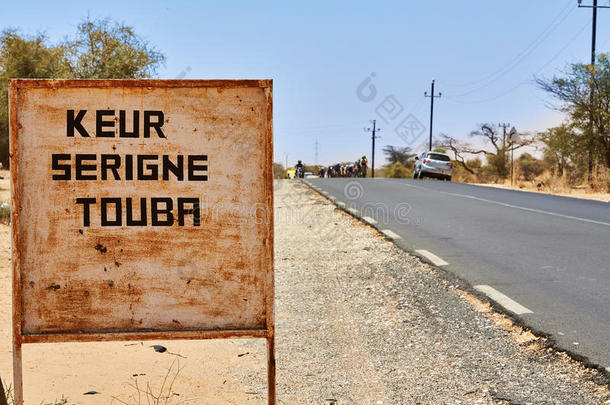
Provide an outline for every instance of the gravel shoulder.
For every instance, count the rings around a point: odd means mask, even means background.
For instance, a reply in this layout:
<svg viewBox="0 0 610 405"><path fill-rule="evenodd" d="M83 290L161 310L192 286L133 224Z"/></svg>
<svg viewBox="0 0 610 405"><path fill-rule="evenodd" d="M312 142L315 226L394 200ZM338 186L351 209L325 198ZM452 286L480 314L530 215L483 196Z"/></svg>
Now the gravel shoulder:
<svg viewBox="0 0 610 405"><path fill-rule="evenodd" d="M498 403L531 404L591 404L610 403L610 393L601 373L586 368L562 354L546 348L543 340L516 326L507 318L495 312L430 266L407 254L379 235L377 231L358 222L300 183L281 180L276 186L276 289L279 390L283 403L381 404Z"/></svg>

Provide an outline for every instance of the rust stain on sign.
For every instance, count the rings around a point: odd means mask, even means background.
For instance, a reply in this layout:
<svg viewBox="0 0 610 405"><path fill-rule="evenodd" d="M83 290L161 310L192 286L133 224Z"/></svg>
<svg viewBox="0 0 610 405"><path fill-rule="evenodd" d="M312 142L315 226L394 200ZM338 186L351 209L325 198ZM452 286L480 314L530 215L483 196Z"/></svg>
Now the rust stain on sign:
<svg viewBox="0 0 610 405"><path fill-rule="evenodd" d="M272 82L267 80L207 81L199 80L14 80L10 82L11 124L11 167L13 174L13 218L14 319L16 332L26 341L104 339L108 336L136 336L192 337L237 336L248 335L273 334L272 122Z"/></svg>

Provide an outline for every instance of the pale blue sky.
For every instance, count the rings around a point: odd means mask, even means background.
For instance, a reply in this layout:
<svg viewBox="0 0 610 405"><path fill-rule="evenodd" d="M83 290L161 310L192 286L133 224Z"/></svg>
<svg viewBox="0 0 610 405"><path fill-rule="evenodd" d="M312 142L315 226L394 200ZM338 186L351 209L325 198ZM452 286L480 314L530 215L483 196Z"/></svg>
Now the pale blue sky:
<svg viewBox="0 0 610 405"><path fill-rule="evenodd" d="M138 33L166 54L168 63L158 71L161 78L274 78L275 160L284 162L287 154L290 165L298 159L313 164L315 139L319 142L319 164L355 159L364 154L370 157L370 137L362 130L375 117L382 128L377 150L380 155L383 144L406 145L393 130L399 120L411 113L428 129L429 101L423 95L434 78L443 96L435 101L434 134L443 132L463 139L480 122L508 122L524 131L540 130L560 123L563 117L544 106L551 100L533 85L533 75L552 76L570 63L590 60L591 9L578 9L576 0L469 0L367 1L248 2L244 1L115 1L93 2L79 1L29 2L8 0L0 15L0 28L16 27L24 33L44 32L53 43L74 33L76 24L85 16L108 17L133 26ZM376 114L376 107L390 94L405 108L397 119L387 124ZM610 50L610 10L600 10L598 20L598 52ZM372 102L363 102L356 95L357 86L373 72L377 96ZM427 137L427 133L412 144L417 145Z"/></svg>

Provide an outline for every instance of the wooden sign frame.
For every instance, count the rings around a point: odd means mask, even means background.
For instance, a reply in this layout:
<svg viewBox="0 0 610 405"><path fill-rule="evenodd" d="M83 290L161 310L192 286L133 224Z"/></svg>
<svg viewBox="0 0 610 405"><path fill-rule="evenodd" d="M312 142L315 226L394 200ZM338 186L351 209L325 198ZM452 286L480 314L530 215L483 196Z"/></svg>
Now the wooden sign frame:
<svg viewBox="0 0 610 405"><path fill-rule="evenodd" d="M10 158L11 168L11 197L12 209L11 213L13 294L13 362L15 405L23 405L22 345L28 343L75 342L139 340L171 340L184 339L191 340L225 338L266 338L267 347L268 404L275 404L275 346L274 301L273 240L273 182L272 169L273 149L272 80L32 80L14 79L9 81ZM103 89L132 90L141 88L152 89L241 89L261 88L265 92L266 102L265 119L267 123L264 146L264 168L260 181L264 183L268 230L263 249L266 272L264 276L264 327L252 329L208 329L204 328L184 330L102 330L98 332L84 331L30 333L24 330L23 325L24 312L22 275L29 270L22 268L22 244L20 232L21 193L20 178L20 158L19 137L23 127L19 114L24 90L39 89L53 89L61 96L61 89Z"/></svg>

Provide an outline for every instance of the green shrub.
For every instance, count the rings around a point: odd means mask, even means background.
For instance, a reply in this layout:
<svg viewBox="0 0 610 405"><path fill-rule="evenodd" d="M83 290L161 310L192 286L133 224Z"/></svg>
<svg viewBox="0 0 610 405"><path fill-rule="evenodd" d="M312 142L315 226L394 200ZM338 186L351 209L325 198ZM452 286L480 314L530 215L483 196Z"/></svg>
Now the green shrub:
<svg viewBox="0 0 610 405"><path fill-rule="evenodd" d="M411 178L413 173L412 170L406 167L401 162L396 162L388 167L385 171L385 177L392 178Z"/></svg>

